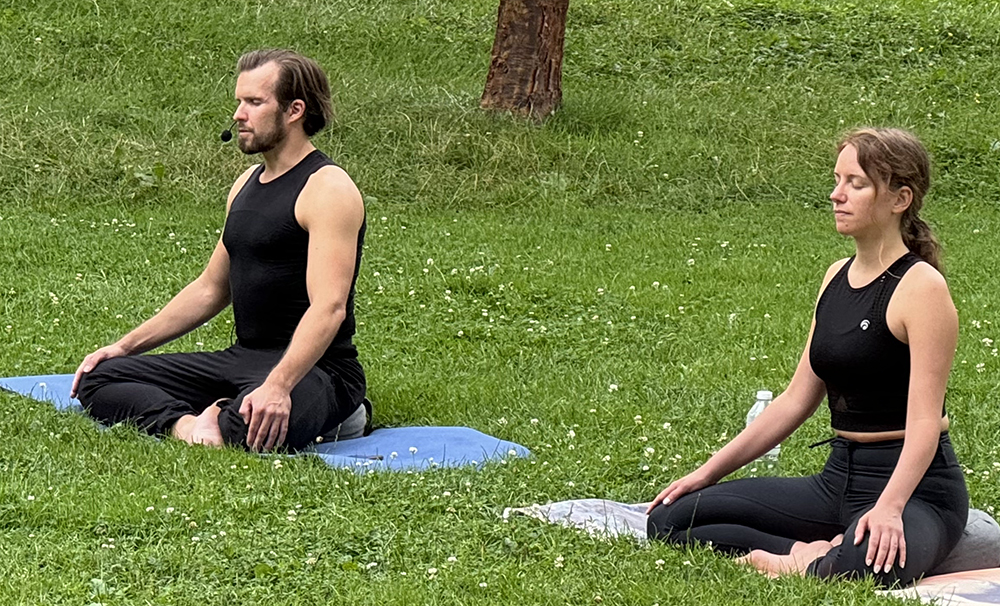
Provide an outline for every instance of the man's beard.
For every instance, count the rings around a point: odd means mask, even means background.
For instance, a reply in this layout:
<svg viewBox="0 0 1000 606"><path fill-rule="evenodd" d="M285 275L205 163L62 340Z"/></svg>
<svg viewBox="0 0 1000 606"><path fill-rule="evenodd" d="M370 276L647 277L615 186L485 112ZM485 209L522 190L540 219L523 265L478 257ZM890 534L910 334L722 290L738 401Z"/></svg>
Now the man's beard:
<svg viewBox="0 0 1000 606"><path fill-rule="evenodd" d="M274 121L271 131L264 133L255 130L247 140L240 138L238 140L238 145L240 149L244 154L249 155L268 152L273 149L284 140L287 134L286 128L281 120L281 114L275 114Z"/></svg>

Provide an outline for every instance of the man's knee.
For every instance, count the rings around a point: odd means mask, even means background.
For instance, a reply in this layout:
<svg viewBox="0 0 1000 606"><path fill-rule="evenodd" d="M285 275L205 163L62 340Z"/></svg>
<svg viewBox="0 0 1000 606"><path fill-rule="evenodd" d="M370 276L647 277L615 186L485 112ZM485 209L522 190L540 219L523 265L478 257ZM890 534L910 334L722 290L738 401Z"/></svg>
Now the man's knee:
<svg viewBox="0 0 1000 606"><path fill-rule="evenodd" d="M242 448L249 449L247 439L249 426L239 411L241 400L229 400L220 404L220 413L218 417L218 423L221 435L225 444ZM308 446L315 438L317 434L308 433L304 434L299 427L293 427L291 416L288 421L289 425L284 443L279 445L294 451L300 450Z"/></svg>
<svg viewBox="0 0 1000 606"><path fill-rule="evenodd" d="M121 378L123 362L127 358L112 358L100 362L94 369L87 373L82 375L77 390L78 394L78 398L85 407L92 399L95 392L99 389Z"/></svg>
<svg viewBox="0 0 1000 606"><path fill-rule="evenodd" d="M247 435L249 427L239 412L239 400L229 400L219 404L220 408L220 413L218 417L218 423L221 435L225 444L244 448L248 448L247 439Z"/></svg>

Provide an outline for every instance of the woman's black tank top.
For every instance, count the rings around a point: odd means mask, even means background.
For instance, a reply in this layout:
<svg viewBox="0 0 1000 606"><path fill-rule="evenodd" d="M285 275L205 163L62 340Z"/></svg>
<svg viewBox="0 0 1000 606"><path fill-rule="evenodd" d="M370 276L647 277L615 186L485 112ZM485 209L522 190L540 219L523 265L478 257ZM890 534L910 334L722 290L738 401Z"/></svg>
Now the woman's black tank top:
<svg viewBox="0 0 1000 606"><path fill-rule="evenodd" d="M299 195L311 175L321 168L335 164L319 150L315 150L284 174L265 184L258 181L264 169L263 165L257 168L234 199L224 227L222 240L230 258L230 283L237 339L240 345L256 349L282 349L288 346L294 331L310 303L306 287L306 271L309 235L299 224L295 217L295 205ZM365 231L364 221L358 233L354 274L350 288L345 317L334 339L320 361L357 357L357 351L351 340L355 332L354 299Z"/></svg>
<svg viewBox="0 0 1000 606"><path fill-rule="evenodd" d="M861 432L895 431L905 429L910 370L910 351L908 345L900 341L891 333L886 320L886 311L891 297L902 277L921 258L909 251L897 260L875 280L860 288L851 287L848 280L848 271L853 263L854 256L836 274L822 294L816 308L816 322L809 354L812 370L826 383L832 426L835 430Z"/></svg>

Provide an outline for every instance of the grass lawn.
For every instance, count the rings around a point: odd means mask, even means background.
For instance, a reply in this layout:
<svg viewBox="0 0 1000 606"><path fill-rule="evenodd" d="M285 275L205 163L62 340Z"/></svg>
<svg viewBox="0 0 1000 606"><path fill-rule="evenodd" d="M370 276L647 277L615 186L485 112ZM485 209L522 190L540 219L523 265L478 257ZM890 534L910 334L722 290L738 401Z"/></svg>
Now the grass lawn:
<svg viewBox="0 0 1000 606"><path fill-rule="evenodd" d="M72 372L83 356L147 318L199 273L220 234L227 188L250 160L217 140L233 109L234 61L244 49L289 45L318 59L331 75L338 120L314 141L352 174L366 197L369 232L357 295L358 342L380 425L462 424L526 445L536 456L473 470L357 476L306 458L279 460L155 441L124 426L100 433L88 419L0 393L0 604L623 604L884 604L868 584L764 579L709 551L602 541L527 519L500 522L503 507L582 497L646 501L671 479L693 469L741 428L757 388L784 389L799 357L824 269L853 250L834 230L829 206L835 139L847 128L868 123L916 130L934 155L935 181L924 212L944 243L947 274L960 315L960 340L947 403L974 507L991 510L999 502L998 313L996 246L1000 226L999 7L993 2L714 0L573 0L569 11L562 110L541 128L478 110L495 24L496 0L219 0L33 0L0 10L0 376ZM782 447L780 474L818 471L826 453L806 446L831 434L823 408ZM163 350L210 350L230 345L231 314L226 313Z"/></svg>

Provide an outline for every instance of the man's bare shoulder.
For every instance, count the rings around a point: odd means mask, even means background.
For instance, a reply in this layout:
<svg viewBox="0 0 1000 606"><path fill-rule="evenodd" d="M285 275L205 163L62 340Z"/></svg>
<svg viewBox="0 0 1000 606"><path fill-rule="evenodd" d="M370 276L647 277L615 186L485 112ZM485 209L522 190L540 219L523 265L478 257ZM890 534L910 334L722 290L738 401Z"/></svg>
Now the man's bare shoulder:
<svg viewBox="0 0 1000 606"><path fill-rule="evenodd" d="M233 184L227 197L227 210L232 203L236 196L242 189L250 178L254 171L261 165L255 164L244 171Z"/></svg>
<svg viewBox="0 0 1000 606"><path fill-rule="evenodd" d="M355 228L359 227L364 215L364 206L362 197L355 183L343 169L335 165L329 165L321 168L310 176L296 203L296 216L304 228L309 229L309 223L334 219Z"/></svg>

